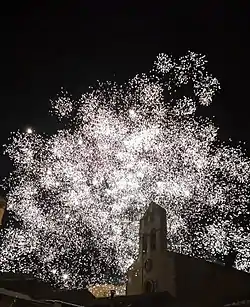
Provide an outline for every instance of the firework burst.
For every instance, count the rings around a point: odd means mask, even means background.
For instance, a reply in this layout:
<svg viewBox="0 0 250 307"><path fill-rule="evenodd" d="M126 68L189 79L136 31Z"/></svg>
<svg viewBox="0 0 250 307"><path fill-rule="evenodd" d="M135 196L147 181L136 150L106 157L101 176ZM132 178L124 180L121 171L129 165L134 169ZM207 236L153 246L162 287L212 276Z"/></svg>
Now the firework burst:
<svg viewBox="0 0 250 307"><path fill-rule="evenodd" d="M177 61L164 54L159 55L151 71L147 74L138 75L124 85L108 82L92 89L76 101L64 92L52 104L53 113L60 119L67 122L64 129L49 137L43 137L30 129L25 133L16 133L10 146L5 150L14 164L15 170L9 179L8 209L14 212L20 226L2 230L2 249L0 253L0 271L22 271L70 288L80 287L98 282L114 282L119 281L137 255L139 219L150 201L154 200L167 210L169 249L191 255L212 259L217 253L226 254L232 246L238 251L236 266L245 271L249 266L250 247L249 228L239 223L241 217L247 214L250 163L239 148L231 148L218 142L217 129L209 119L196 118L195 113L198 105L208 106L219 87L219 82L205 71L206 60L203 56L191 52Z"/></svg>

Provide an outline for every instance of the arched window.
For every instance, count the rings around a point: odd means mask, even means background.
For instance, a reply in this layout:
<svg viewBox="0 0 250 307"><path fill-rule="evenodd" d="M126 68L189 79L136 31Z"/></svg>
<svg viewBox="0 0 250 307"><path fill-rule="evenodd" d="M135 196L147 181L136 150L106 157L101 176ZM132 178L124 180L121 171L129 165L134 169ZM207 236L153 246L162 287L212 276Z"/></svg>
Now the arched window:
<svg viewBox="0 0 250 307"><path fill-rule="evenodd" d="M144 292L147 293L151 293L155 292L154 282L150 280L147 280L144 285Z"/></svg>
<svg viewBox="0 0 250 307"><path fill-rule="evenodd" d="M156 230L154 229L152 229L150 233L150 249L152 250L156 250Z"/></svg>

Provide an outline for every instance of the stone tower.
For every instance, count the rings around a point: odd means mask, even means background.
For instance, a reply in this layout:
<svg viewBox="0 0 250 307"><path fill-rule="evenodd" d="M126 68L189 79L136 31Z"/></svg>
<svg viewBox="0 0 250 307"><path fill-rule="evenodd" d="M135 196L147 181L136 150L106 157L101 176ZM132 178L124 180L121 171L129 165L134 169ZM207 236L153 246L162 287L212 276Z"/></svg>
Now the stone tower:
<svg viewBox="0 0 250 307"><path fill-rule="evenodd" d="M2 225L2 221L6 206L6 202L0 195L0 226Z"/></svg>
<svg viewBox="0 0 250 307"><path fill-rule="evenodd" d="M166 226L166 210L155 203L151 202L143 217L140 221L140 234L139 253L138 258L132 266L128 273L127 295L166 291L170 293L174 294L174 285L173 281L174 277L174 268L173 261L167 251Z"/></svg>

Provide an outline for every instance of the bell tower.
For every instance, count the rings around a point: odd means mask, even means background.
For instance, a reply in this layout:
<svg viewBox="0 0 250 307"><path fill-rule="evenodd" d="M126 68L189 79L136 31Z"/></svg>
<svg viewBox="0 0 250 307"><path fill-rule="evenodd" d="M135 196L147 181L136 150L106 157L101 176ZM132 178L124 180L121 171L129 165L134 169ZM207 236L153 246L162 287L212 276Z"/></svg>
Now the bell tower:
<svg viewBox="0 0 250 307"><path fill-rule="evenodd" d="M143 217L140 221L140 257L145 258L146 256L153 255L156 253L166 250L167 246L166 231L166 210L161 207L155 203L151 202L148 208Z"/></svg>
<svg viewBox="0 0 250 307"><path fill-rule="evenodd" d="M137 260L129 271L128 276L127 293L128 295L166 291L174 295L174 259L168 251L167 253L166 213L165 209L153 202L151 202L140 222L139 256Z"/></svg>
<svg viewBox="0 0 250 307"><path fill-rule="evenodd" d="M0 195L0 226L2 225L2 221L4 214L6 206L6 202Z"/></svg>
<svg viewBox="0 0 250 307"><path fill-rule="evenodd" d="M166 253L167 248L166 229L166 211L161 207L152 201L140 222L140 255L139 257L142 264L142 291L145 293L158 292L160 288L159 279L159 273L160 265L162 265L162 260Z"/></svg>

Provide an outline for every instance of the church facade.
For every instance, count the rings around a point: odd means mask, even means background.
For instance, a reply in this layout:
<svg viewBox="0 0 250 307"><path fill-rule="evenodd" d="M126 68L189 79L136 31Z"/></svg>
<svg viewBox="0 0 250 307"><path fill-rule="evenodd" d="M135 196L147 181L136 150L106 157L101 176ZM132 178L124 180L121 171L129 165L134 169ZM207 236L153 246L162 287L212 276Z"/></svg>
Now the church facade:
<svg viewBox="0 0 250 307"><path fill-rule="evenodd" d="M166 229L166 214L165 209L152 202L140 222L140 234L139 253L138 258L128 271L128 279L126 291L128 295L138 295L146 293L159 292L167 292L180 301L182 300L189 301L201 301L209 304L230 302L233 300L237 300L250 298L250 274L220 265L169 251L167 250Z"/></svg>

